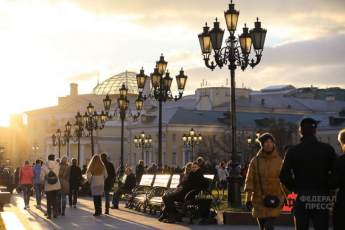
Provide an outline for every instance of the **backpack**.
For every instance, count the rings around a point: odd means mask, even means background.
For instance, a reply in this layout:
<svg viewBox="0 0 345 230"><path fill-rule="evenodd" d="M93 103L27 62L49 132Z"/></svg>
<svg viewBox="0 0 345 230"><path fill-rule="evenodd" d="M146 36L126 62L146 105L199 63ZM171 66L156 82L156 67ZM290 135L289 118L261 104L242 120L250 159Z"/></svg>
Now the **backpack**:
<svg viewBox="0 0 345 230"><path fill-rule="evenodd" d="M58 181L57 175L51 170L50 169L46 177L47 183L51 185L56 184Z"/></svg>

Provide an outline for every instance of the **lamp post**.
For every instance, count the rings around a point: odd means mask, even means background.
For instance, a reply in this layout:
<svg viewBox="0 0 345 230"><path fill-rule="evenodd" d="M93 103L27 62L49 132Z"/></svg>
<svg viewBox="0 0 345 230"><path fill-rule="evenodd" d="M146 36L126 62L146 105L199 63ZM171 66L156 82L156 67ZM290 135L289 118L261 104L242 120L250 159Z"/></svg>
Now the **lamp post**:
<svg viewBox="0 0 345 230"><path fill-rule="evenodd" d="M190 160L193 161L194 157L194 150L196 145L200 143L203 139L202 135L200 134L196 134L193 128L192 127L188 133L183 135L182 140L183 141L185 146L191 148L191 153Z"/></svg>
<svg viewBox="0 0 345 230"><path fill-rule="evenodd" d="M84 132L83 125L83 116L82 116L79 111L75 117L76 120L74 124L74 129L73 136L75 141L77 141L77 157L78 163L80 166L80 142L81 138L83 135L83 130Z"/></svg>
<svg viewBox="0 0 345 230"><path fill-rule="evenodd" d="M64 138L66 145L66 149L67 157L71 156L70 155L70 144L69 146L71 135L71 130L72 126L68 120L67 123L65 125Z"/></svg>
<svg viewBox="0 0 345 230"><path fill-rule="evenodd" d="M235 71L238 66L244 71L249 65L253 68L260 62L264 46L265 39L267 31L261 27L261 23L258 18L254 24L255 28L250 30L244 25L243 32L237 39L235 35L239 14L231 0L228 10L224 12L226 24L230 35L225 41L225 45L223 48L222 46L224 30L220 28L220 24L217 19L214 23L214 27L210 30L207 24L203 27L203 32L198 36L203 57L206 66L213 71L217 66L220 68L227 64L230 71L231 85L231 126L232 130L231 153L232 167L235 169L238 165L238 160L236 144L236 111L235 88ZM229 185L229 190L228 203L235 205L240 205L241 203L240 184L242 179L239 170L235 170L231 170ZM252 45L255 51L255 58L250 58L251 49ZM210 61L210 57L213 52L214 61Z"/></svg>
<svg viewBox="0 0 345 230"><path fill-rule="evenodd" d="M52 138L53 146L58 146L58 153L60 159L61 157L61 145L65 145L65 141L63 137L62 138L62 133L60 129L57 129L56 133L52 135Z"/></svg>
<svg viewBox="0 0 345 230"><path fill-rule="evenodd" d="M120 94L117 100L117 109L115 109L114 116L110 114L110 112L112 101L108 94L103 100L104 108L105 109L104 120L111 119L114 117L117 117L117 110L119 113L119 117L121 121L121 145L120 166L120 176L122 176L124 172L124 122L127 116L127 110L129 109L129 101L127 97L128 93L128 88L124 85L126 84L122 84L122 86L119 90ZM137 111L137 114L132 114L131 111L128 115L128 116L133 118L135 121L140 115L140 111L142 110L143 106L143 99L139 97L138 97L135 102L135 106Z"/></svg>
<svg viewBox="0 0 345 230"><path fill-rule="evenodd" d="M106 121L106 115L104 111L100 112L102 113L97 113L92 103L89 103L88 107L87 105L87 110L83 116L83 123L84 129L88 131L87 136L90 136L91 142L91 154L92 156L95 154L94 149L94 131L96 131L98 129L103 129Z"/></svg>
<svg viewBox="0 0 345 230"><path fill-rule="evenodd" d="M254 134L256 135L248 136L247 140L248 146L248 147L251 152L249 158L253 158L252 157L255 153L255 151L258 146L258 139L260 135L260 132L259 131Z"/></svg>
<svg viewBox="0 0 345 230"><path fill-rule="evenodd" d="M152 139L151 135L146 135L143 130L142 133L139 135L138 136L136 135L133 140L136 147L137 148L141 148L141 155L143 161L144 159L144 149L149 148L151 147L152 143Z"/></svg>
<svg viewBox="0 0 345 230"><path fill-rule="evenodd" d="M36 143L34 143L32 147L33 152L36 157L37 152L39 149L39 145Z"/></svg>
<svg viewBox="0 0 345 230"><path fill-rule="evenodd" d="M184 73L183 69L181 69L179 75L176 76L177 87L179 92L178 96L173 97L171 90L171 85L173 80L170 76L170 72L166 70L167 68L168 62L165 61L163 54L160 57L159 61L156 62L156 68L155 66L154 71L150 76L151 80L151 84L153 88L149 96L159 102L159 107L158 142L158 166L161 167L162 165L162 110L163 102L170 101L177 101L181 99L186 85L187 77ZM139 74L136 75L139 92L139 97L146 101L146 95L143 95L143 92L145 85L148 76L145 74L143 69L141 69Z"/></svg>

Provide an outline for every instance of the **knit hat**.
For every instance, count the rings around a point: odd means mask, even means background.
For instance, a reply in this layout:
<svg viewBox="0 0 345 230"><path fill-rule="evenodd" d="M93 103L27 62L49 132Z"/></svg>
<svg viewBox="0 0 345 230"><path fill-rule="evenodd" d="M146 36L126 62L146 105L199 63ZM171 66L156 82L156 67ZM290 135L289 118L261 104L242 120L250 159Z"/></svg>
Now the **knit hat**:
<svg viewBox="0 0 345 230"><path fill-rule="evenodd" d="M315 128L313 129L317 128L317 127L319 123L319 121L317 121L312 118L304 118L300 123L300 127L303 128Z"/></svg>
<svg viewBox="0 0 345 230"><path fill-rule="evenodd" d="M262 147L263 145L266 141L270 139L271 140L275 143L276 142L275 139L272 134L268 133L264 133L262 134L258 137L258 141Z"/></svg>

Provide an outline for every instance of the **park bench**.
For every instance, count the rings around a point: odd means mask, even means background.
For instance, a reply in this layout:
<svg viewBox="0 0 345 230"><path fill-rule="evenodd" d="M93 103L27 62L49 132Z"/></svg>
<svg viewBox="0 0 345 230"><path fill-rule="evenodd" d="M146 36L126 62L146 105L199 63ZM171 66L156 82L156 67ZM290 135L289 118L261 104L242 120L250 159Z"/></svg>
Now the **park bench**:
<svg viewBox="0 0 345 230"><path fill-rule="evenodd" d="M171 176L170 174L164 174L162 175L156 175L155 182L154 182L152 190L148 193L146 201L146 205L149 209L150 213L154 212L159 211L162 209L163 202L162 197L168 190L169 188L168 186L174 176L180 176L178 175Z"/></svg>
<svg viewBox="0 0 345 230"><path fill-rule="evenodd" d="M0 186L0 212L4 211L3 210L4 205L10 203L10 200L11 196L10 192L7 191L7 187L3 186Z"/></svg>
<svg viewBox="0 0 345 230"><path fill-rule="evenodd" d="M176 207L179 212L184 216L188 217L189 219L189 223L193 225L193 220L199 218L199 214L200 202L203 200L210 199L211 199L213 203L214 198L212 194L212 191L214 183L215 176L212 174L205 174L204 177L208 181L209 187L204 190L193 190L187 193L184 199L184 202L175 202Z"/></svg>
<svg viewBox="0 0 345 230"><path fill-rule="evenodd" d="M136 210L140 211L142 206L144 212L146 212L148 201L151 197L158 196L162 191L166 190L171 176L169 175L171 174L157 174L155 177L152 187L148 190L147 191L146 193L138 195L134 198L134 202L136 203Z"/></svg>
<svg viewBox="0 0 345 230"><path fill-rule="evenodd" d="M139 185L135 186L130 194L125 194L123 198L123 199L127 201L126 207L132 208L136 207L138 200L139 202L142 198L140 197L145 197L146 199L146 195L151 189L155 179L155 175L153 174L144 174L141 179Z"/></svg>

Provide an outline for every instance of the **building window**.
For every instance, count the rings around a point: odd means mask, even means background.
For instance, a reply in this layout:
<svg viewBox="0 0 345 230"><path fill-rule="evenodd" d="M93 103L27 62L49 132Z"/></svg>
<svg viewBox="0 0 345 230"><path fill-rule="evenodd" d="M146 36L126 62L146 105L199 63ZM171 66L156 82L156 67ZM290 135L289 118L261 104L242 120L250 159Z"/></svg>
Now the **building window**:
<svg viewBox="0 0 345 230"><path fill-rule="evenodd" d="M176 153L177 152L173 152L172 155L172 165L176 165L177 164Z"/></svg>

